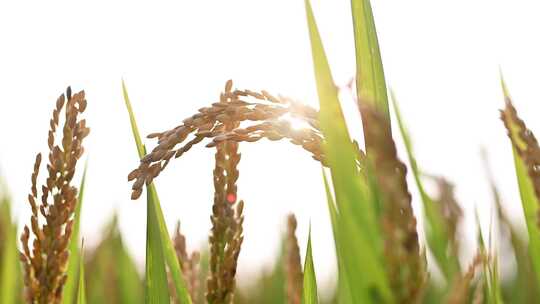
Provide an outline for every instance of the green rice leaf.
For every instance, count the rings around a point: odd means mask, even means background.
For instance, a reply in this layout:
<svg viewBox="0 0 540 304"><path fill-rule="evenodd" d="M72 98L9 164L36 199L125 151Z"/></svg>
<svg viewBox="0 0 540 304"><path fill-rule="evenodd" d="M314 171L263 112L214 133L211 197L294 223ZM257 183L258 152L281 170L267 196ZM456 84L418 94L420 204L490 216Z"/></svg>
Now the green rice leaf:
<svg viewBox="0 0 540 304"><path fill-rule="evenodd" d="M64 289L62 303L66 304L70 304L74 302L79 266L80 255L79 246L79 234L80 228L81 212L83 201L87 168L87 162L84 169L83 175L77 200L78 200L77 205L75 210L73 230L72 233L69 246L69 255L67 275L67 280Z"/></svg>
<svg viewBox="0 0 540 304"><path fill-rule="evenodd" d="M338 239L339 235L338 228L338 221L339 221L335 203L328 182L326 175L323 168L322 172L323 178L326 194L328 206L332 227L335 244L336 255L337 259L338 269L338 289L337 291L338 303L343 304L350 304L354 303L351 295L351 291L346 276L345 278L346 271L346 267L343 259L341 255L340 244Z"/></svg>
<svg viewBox="0 0 540 304"><path fill-rule="evenodd" d="M499 277L498 255L492 256L492 261L488 261L484 267L484 283L487 288L487 303L500 304L504 303L502 295L501 285Z"/></svg>
<svg viewBox="0 0 540 304"><path fill-rule="evenodd" d="M492 177L487 160L484 158L488 173L491 190L497 213L498 221L500 226L499 231L508 231L508 240L513 250L515 256L517 276L509 285L509 287L505 286L505 288L509 289L508 298L510 298L517 303L531 303L538 299L537 281L532 266L530 257L527 249L528 247L526 242L520 235L520 234L509 219L503 210L499 191Z"/></svg>
<svg viewBox="0 0 540 304"><path fill-rule="evenodd" d="M302 300L302 304L318 304L317 286L312 254L311 239L311 226L310 224L308 239L308 243L306 251L304 270Z"/></svg>
<svg viewBox="0 0 540 304"><path fill-rule="evenodd" d="M529 237L529 253L536 278L537 288L540 291L540 229L537 222L539 209L538 208L539 204L538 199L535 194L533 183L527 171L527 167L521 158L515 146L512 146L512 151L514 158L514 164L518 184L519 192L521 199L521 204ZM511 132L510 136L514 141L515 145L526 145L515 132L519 130L519 126L515 125L509 125ZM510 94L501 73L501 85L505 99L511 100ZM520 149L526 149L526 147L519 146ZM514 122L510 121L507 123L511 124Z"/></svg>
<svg viewBox="0 0 540 304"><path fill-rule="evenodd" d="M185 282L180 269L180 265L165 223L163 214L157 192L153 183L147 186L147 203L148 213L154 217L150 220L153 225L157 226L158 236L160 243L161 258L164 258L168 266L176 289L177 297L181 303L191 304L192 301L187 290ZM143 145L128 95L126 85L122 81L122 86L124 99L129 115L133 134L136 144L140 159L146 154L145 148ZM154 258L160 258L156 248L151 248L157 252ZM153 239L153 246L159 246ZM147 248L149 240L147 238ZM156 282L161 282L159 278ZM146 225L150 225L149 221ZM154 226L152 229L156 229Z"/></svg>
<svg viewBox="0 0 540 304"><path fill-rule="evenodd" d="M483 260L483 270L482 275L483 285L486 290L485 295L488 303L498 304L503 303L500 283L499 279L498 262L498 254L493 246L492 237L493 228L492 230L493 221L490 222L490 228L488 232L488 242L486 242L483 236L477 209L475 214L476 216L477 236L480 252L487 260Z"/></svg>
<svg viewBox="0 0 540 304"><path fill-rule="evenodd" d="M154 204L153 199L149 192L147 192L147 227L146 250L146 269L145 292L145 303L167 303L170 299L168 289L167 275L165 267L165 262L163 254L163 248L160 235L159 226L153 205Z"/></svg>
<svg viewBox="0 0 540 304"><path fill-rule="evenodd" d="M138 128L132 107L130 101L128 94L127 88L124 81L122 81L122 85L123 95L125 103L125 105L128 111L131 126L139 157L142 158L146 153Z"/></svg>
<svg viewBox="0 0 540 304"><path fill-rule="evenodd" d="M0 303L6 304L17 303L18 297L18 289L23 285L20 283L21 277L20 265L17 253L17 225L11 220L10 200L7 195L0 198L0 225L4 225L1 230L5 233L3 246L2 259L0 262Z"/></svg>
<svg viewBox="0 0 540 304"><path fill-rule="evenodd" d="M528 233L529 244L528 249L535 275L536 275L537 284L540 284L540 230L537 224L537 218L539 202L535 194L534 187L527 171L527 168L524 162L519 155L515 146L512 146L514 163L518 185L523 211ZM526 145L515 132L520 128L515 124L508 127L513 131L510 135L515 141L515 145ZM502 75L501 76L501 86L506 99L511 100L510 96ZM526 148L520 146L521 150ZM510 120L508 123L512 123Z"/></svg>
<svg viewBox="0 0 540 304"><path fill-rule="evenodd" d="M116 257L116 264L118 269L119 289L121 303L137 303L141 302L143 293L142 290L142 286L136 266L123 244L121 238L119 238L115 245L114 253Z"/></svg>
<svg viewBox="0 0 540 304"><path fill-rule="evenodd" d="M357 67L356 77L357 95L361 102L372 102L379 111L385 114L389 122L389 110L386 84L376 30L371 5L369 0L351 0L352 13L353 18L356 58L356 69Z"/></svg>
<svg viewBox="0 0 540 304"><path fill-rule="evenodd" d="M144 303L144 285L140 277L135 264L124 245L117 223L117 217L114 216L103 232L103 238L85 262L85 268L90 269L85 278L86 282L87 302L92 303L107 303L112 301L116 303L129 303L137 304Z"/></svg>
<svg viewBox="0 0 540 304"><path fill-rule="evenodd" d="M392 302L392 295L381 258L382 244L378 222L375 217L374 206L368 195L366 186L359 173L355 161L355 150L350 137L339 101L337 89L332 78L329 66L312 10L310 2L305 0L308 26L312 50L315 77L320 106L320 126L325 139L323 147L331 173L337 204L337 209L340 215L338 223L338 239L347 240L339 249L347 267L346 272L349 286L355 286L352 296L355 302L359 303L382 302Z"/></svg>
<svg viewBox="0 0 540 304"><path fill-rule="evenodd" d="M85 286L84 265L84 257L83 259L84 254L82 253L80 254L79 265L79 274L78 289L77 304L86 304L86 290ZM85 250L83 245L81 245L81 246L81 251Z"/></svg>
<svg viewBox="0 0 540 304"><path fill-rule="evenodd" d="M426 234L427 244L433 255L445 278L448 283L452 282L453 277L460 272L460 266L456 254L449 253L449 247L451 244L447 234L446 223L438 207L426 192L420 177L421 173L416 161L414 154L411 140L401 115L397 101L392 92L392 99L394 110L399 127L405 146L407 154L415 182L420 194L423 205L423 211L425 216L424 229Z"/></svg>
<svg viewBox="0 0 540 304"><path fill-rule="evenodd" d="M526 168L523 162L519 157L513 148L514 162L517 180L525 219L529 237L529 253L532 259L534 268L539 280L540 278L540 231L536 223L538 203L534 193L534 189L528 176Z"/></svg>

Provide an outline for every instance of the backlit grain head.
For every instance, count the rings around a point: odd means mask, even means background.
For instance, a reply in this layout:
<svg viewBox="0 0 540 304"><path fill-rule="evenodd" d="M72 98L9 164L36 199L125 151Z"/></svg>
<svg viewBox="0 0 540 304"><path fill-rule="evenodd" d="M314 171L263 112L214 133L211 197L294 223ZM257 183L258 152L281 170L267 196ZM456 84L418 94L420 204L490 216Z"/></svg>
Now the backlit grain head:
<svg viewBox="0 0 540 304"><path fill-rule="evenodd" d="M324 140L319 128L318 111L291 99L280 96L276 97L265 91L259 92L244 90L233 89L232 81L227 81L224 92L220 94L219 101L213 103L207 107L200 108L196 114L182 121L182 123L173 129L158 133L152 133L147 137L157 139L157 146L141 160L139 167L131 172L128 176L128 181L133 181L132 188L132 199L136 199L141 195L143 186L149 183L161 173L173 158L178 158L205 139L209 139L208 147L215 147L224 142L232 143L251 142L256 142L264 138L273 141L286 139L309 152L315 160L320 161L325 165L325 156L321 147ZM291 125L291 118L303 122L305 127L298 129Z"/></svg>

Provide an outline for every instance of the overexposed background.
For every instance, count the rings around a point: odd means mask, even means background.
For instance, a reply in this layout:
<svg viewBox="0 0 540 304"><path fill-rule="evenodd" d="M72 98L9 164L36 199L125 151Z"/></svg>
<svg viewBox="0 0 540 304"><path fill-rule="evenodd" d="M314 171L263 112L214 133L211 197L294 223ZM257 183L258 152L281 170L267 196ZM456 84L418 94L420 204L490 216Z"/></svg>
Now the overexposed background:
<svg viewBox="0 0 540 304"><path fill-rule="evenodd" d="M153 1L152 5L129 1L95 1L91 3L6 1L0 3L0 168L11 189L17 215L22 225L28 221L29 211L26 201L34 157L37 152L45 152L48 123L57 96L70 84L75 91L85 89L89 103L86 116L92 131L86 143L89 168L82 223L82 234L90 244L98 243L100 231L114 213L118 213L123 236L135 258L144 264L145 206L144 201L130 201L130 185L125 177L139 163L121 93L121 79L125 79L142 134L173 128L201 107L216 101L227 79L233 79L237 88L262 89L290 96L316 107L317 102L303 1L278 0L270 1L236 0L227 1ZM503 104L498 72L501 67L520 114L534 131L540 132L539 106L540 60L540 4L536 1L483 1L479 0L425 1L372 0L388 85L395 90L414 141L419 163L425 171L446 176L457 184L457 196L470 216L477 206L487 221L491 199L479 153L482 146L488 150L497 182L503 189L502 195L512 216L519 221L521 214L509 144L497 111ZM305 249L308 224L311 218L317 276L322 284L332 284L335 265L332 238L319 165L298 147L288 144L263 142L241 146L239 197L245 200L245 241L240 258L240 280L271 266L284 226L285 215L292 211L298 216L300 247ZM212 197L213 151L201 145L170 165L156 182L169 228L180 218L190 248L197 248L206 243ZM349 2L345 0L313 0L313 7L337 85L345 86L355 74L352 22ZM357 113L349 100L344 100L353 135L361 136ZM152 148L154 141L145 141Z"/></svg>

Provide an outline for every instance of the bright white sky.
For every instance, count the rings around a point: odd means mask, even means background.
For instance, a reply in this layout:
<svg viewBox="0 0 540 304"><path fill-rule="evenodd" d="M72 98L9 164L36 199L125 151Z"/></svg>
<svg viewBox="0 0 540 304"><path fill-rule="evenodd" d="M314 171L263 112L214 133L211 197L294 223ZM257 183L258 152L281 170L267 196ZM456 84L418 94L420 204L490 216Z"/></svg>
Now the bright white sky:
<svg viewBox="0 0 540 304"><path fill-rule="evenodd" d="M26 224L29 213L26 201L34 157L38 151L45 152L48 123L56 97L70 84L74 90L86 89L88 102L87 119L92 131L86 145L89 158L89 171L83 216L82 233L89 243L95 244L103 225L118 211L125 240L136 259L144 262L145 206L143 201L129 201L130 187L125 177L138 163L135 148L121 94L121 78L126 81L142 134L171 128L203 106L215 101L226 80L232 78L239 88L262 89L291 96L312 105L317 105L309 43L303 1L278 0L270 1L153 1L151 6L129 1L95 1L91 3L6 1L0 2L0 140L0 167L11 189L18 218ZM496 177L512 215L519 219L521 215L508 142L497 111L503 105L498 74L501 67L521 115L533 130L540 132L539 106L540 60L540 4L536 1L477 1L465 0L441 1L406 1L372 0L388 84L395 90L414 141L419 163L425 171L445 175L458 184L458 197L469 213L477 205L487 216L490 198L479 155L480 146L488 149ZM319 165L297 146L265 142L241 146L239 197L246 200L245 241L240 260L240 277L257 272L273 260L284 224L285 213L294 212L299 219L300 248L305 248L309 219L313 227L313 243L317 274L323 284L331 281L334 267L333 244ZM213 151L200 146L171 164L156 182L169 228L180 218L191 248L206 242L212 198ZM337 85L345 85L355 73L350 6L347 0L314 0L313 5ZM347 99L345 106L355 135L361 135L356 112Z"/></svg>

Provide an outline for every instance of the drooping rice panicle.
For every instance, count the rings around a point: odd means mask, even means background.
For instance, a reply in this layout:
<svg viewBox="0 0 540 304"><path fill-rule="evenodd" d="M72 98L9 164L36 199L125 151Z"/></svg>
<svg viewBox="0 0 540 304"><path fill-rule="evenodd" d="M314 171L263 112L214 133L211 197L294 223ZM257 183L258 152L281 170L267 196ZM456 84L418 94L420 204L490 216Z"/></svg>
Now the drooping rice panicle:
<svg viewBox="0 0 540 304"><path fill-rule="evenodd" d="M297 223L296 218L293 214L289 214L287 221L287 230L285 247L285 260L286 290L287 299L289 304L300 304L302 295L303 283L303 275L301 262L300 251L296 234Z"/></svg>
<svg viewBox="0 0 540 304"><path fill-rule="evenodd" d="M398 159L396 148L389 130L389 122L384 115L371 105L361 105L362 116L364 121L367 142L365 148L369 151L368 159L372 161L379 194L382 200L382 208L381 223L385 241L384 248L387 265L388 276L397 302L402 303L414 303L419 301L427 278L425 262L420 251L416 226L416 222L411 203L411 199L406 180L407 167Z"/></svg>
<svg viewBox="0 0 540 304"><path fill-rule="evenodd" d="M537 200L540 200L540 148L536 139L532 131L528 129L523 120L518 116L517 111L513 105L511 100L507 95L505 98L505 106L504 110L501 110L501 118L508 132L508 134L513 146L525 165L529 176L532 183ZM540 228L540 208L537 213L537 224Z"/></svg>
<svg viewBox="0 0 540 304"><path fill-rule="evenodd" d="M206 147L214 147L223 142L255 142L265 138L273 141L287 139L294 144L300 146L311 154L314 159L319 161L326 165L325 156L321 147L324 140L320 131L317 110L288 98L280 96L276 97L263 90L259 93L248 90L231 90L221 94L220 101L199 109L198 113L184 120L182 124L170 130L159 133L151 133L148 138L158 138L158 145L140 161L139 167L131 172L128 176L128 180L134 180L132 187L132 199L136 199L141 195L144 184L148 184L163 171L173 157L176 159L207 138L211 140ZM289 117L305 123L305 128L297 129L292 126ZM358 164L363 159L363 153L358 149ZM250 122L255 123L244 127L240 124ZM232 81L228 81L226 86L232 87ZM229 128L224 126L229 123Z"/></svg>
<svg viewBox="0 0 540 304"><path fill-rule="evenodd" d="M84 91L71 95L71 90L68 86L66 95L62 95L58 98L50 122L50 129L48 135L49 154L47 167L48 175L45 183L41 188L42 193L40 203L38 197L37 179L41 162L41 154L37 154L31 181L32 181L31 192L28 198L31 208L31 227L25 226L21 238L23 249L20 256L23 263L27 300L31 303L60 303L62 296L62 291L66 278L66 271L68 256L68 246L72 230L73 217L77 202L77 188L71 184L75 171L77 162L84 152L82 142L89 132L85 120L78 116L84 112L87 104ZM60 121L60 116L63 109L65 113L64 125L61 131L62 136L60 144L55 142L55 137ZM40 218L44 219L44 223L40 225ZM31 246L31 233L34 240Z"/></svg>

